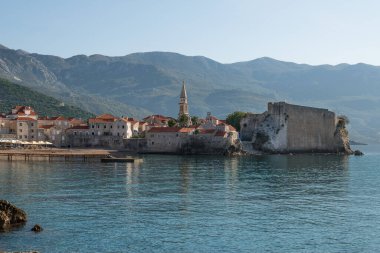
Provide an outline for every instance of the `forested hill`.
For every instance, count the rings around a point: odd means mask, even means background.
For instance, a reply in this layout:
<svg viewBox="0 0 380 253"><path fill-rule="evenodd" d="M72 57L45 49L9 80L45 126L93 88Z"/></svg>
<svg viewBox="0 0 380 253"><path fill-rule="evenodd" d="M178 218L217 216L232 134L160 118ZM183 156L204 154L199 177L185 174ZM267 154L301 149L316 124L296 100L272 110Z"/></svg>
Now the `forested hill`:
<svg viewBox="0 0 380 253"><path fill-rule="evenodd" d="M5 113L10 112L11 108L17 105L25 105L33 107L40 116L56 116L60 115L68 117L75 117L79 118L86 119L93 116L93 114L82 110L74 106L62 105L62 102L56 99L38 92L32 90L28 88L11 82L5 79L0 78L0 112Z"/></svg>

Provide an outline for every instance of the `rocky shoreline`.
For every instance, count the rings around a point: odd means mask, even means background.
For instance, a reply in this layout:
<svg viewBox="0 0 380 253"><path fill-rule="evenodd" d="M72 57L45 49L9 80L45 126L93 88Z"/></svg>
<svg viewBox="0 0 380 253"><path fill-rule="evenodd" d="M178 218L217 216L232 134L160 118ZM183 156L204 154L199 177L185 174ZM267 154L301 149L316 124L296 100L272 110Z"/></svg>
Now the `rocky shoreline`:
<svg viewBox="0 0 380 253"><path fill-rule="evenodd" d="M27 216L26 212L12 204L8 201L4 200L0 200L0 229L4 231L6 231L12 228L12 227L24 225L27 221Z"/></svg>

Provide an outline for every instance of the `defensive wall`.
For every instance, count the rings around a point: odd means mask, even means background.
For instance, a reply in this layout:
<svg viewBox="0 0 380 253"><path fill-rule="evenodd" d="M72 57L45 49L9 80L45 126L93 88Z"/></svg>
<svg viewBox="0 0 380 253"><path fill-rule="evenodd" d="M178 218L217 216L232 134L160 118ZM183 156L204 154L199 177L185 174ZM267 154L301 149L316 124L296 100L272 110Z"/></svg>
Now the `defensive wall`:
<svg viewBox="0 0 380 253"><path fill-rule="evenodd" d="M275 103L268 103L268 110L261 114L248 114L241 122L241 137L242 141L252 142L254 149L265 151L282 153L299 152L344 152L343 142L344 144L347 140L342 141L337 133L337 121L335 113L326 109L309 107L297 105L288 104L284 102L277 102Z"/></svg>

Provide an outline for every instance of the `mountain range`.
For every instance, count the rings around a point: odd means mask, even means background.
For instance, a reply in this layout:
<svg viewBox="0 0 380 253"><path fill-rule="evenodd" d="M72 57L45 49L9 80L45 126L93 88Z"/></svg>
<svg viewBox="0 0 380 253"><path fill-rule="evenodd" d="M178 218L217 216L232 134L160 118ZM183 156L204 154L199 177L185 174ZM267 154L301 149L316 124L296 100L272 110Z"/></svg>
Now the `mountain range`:
<svg viewBox="0 0 380 253"><path fill-rule="evenodd" d="M21 50L14 50L0 45L0 76L27 87L89 112L97 114L108 112L120 116L125 115L139 118L151 114L161 114L176 117L178 110L179 95L182 81L186 80L189 102L190 114L204 117L209 110L213 115L223 118L232 111L264 112L268 101L284 101L292 103L326 108L339 114L346 115L350 120L350 132L353 139L363 142L380 142L378 127L380 123L380 67L360 63L353 65L345 64L316 66L280 61L266 57L244 62L223 64L202 56L185 56L177 53L161 52L136 53L118 57L111 57L97 54L89 56L79 55L68 58L31 53Z"/></svg>

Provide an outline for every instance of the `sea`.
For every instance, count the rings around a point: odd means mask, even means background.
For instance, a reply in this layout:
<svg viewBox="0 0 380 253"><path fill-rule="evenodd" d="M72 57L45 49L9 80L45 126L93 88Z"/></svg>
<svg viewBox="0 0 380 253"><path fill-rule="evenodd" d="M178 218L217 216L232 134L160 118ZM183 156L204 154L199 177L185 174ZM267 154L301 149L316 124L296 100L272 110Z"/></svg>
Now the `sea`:
<svg viewBox="0 0 380 253"><path fill-rule="evenodd" d="M79 252L380 252L380 146L353 146L363 151L365 156L324 155L320 154L288 155L273 155L249 157L149 155L139 156L135 163L121 164L104 164L97 161L12 161L0 161L0 199L8 200L28 213L28 222L23 226L0 234L0 251ZM34 224L40 224L44 230L38 234L30 231Z"/></svg>

